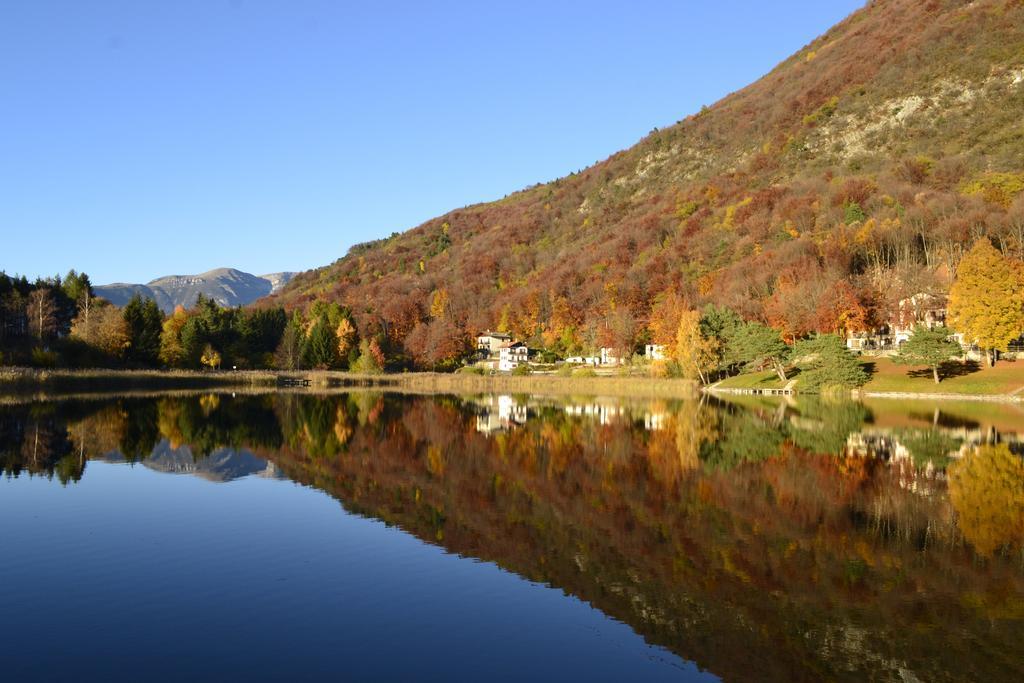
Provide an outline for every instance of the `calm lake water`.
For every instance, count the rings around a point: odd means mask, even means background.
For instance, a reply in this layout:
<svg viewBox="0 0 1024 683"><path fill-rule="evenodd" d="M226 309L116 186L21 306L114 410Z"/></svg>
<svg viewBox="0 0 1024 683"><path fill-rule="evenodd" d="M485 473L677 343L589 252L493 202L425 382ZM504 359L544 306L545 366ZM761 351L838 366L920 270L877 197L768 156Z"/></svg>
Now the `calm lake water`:
<svg viewBox="0 0 1024 683"><path fill-rule="evenodd" d="M0 409L0 630L6 680L288 680L815 681L1024 681L1024 411L1014 405L905 403L564 400L518 396L416 397L364 392L333 396L221 394L4 403Z"/></svg>

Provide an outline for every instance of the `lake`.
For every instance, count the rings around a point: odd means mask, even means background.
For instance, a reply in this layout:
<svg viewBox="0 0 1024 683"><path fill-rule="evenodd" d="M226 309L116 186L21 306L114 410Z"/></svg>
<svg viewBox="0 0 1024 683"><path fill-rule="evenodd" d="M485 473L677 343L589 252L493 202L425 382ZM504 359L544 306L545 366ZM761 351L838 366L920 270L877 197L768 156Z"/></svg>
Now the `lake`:
<svg viewBox="0 0 1024 683"><path fill-rule="evenodd" d="M652 401L588 398L410 396L359 391L337 395L220 393L55 400L4 399L0 407L0 586L0 640L6 649L5 680L215 680L860 681L1024 681L1024 410L1014 405L823 400Z"/></svg>

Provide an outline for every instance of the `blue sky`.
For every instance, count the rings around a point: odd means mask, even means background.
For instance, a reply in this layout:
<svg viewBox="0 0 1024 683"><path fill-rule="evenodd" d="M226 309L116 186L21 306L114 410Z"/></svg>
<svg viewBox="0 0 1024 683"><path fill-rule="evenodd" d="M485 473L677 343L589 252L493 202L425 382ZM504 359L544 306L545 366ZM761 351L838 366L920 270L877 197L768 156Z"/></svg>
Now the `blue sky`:
<svg viewBox="0 0 1024 683"><path fill-rule="evenodd" d="M137 281L228 266L257 273L304 269L333 262L353 244L409 228L450 209L486 200L584 168L758 78L860 5L862 0L614 2L346 2L321 0L24 1L3 3L0 17L0 269L33 277L76 269L88 271L94 282Z"/></svg>

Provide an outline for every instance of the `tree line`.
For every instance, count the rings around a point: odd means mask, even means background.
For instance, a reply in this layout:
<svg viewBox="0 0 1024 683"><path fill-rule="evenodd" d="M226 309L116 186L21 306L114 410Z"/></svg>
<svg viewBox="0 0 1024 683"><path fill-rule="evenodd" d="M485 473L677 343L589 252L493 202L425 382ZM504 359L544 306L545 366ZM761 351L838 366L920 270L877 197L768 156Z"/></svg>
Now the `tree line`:
<svg viewBox="0 0 1024 683"><path fill-rule="evenodd" d="M229 308L201 294L190 308L179 307L166 316L154 301L136 294L122 309L95 295L88 275L71 270L63 277L40 278L34 281L0 272L0 364L72 368L95 367L128 368L349 369L366 373L382 372L386 361L376 338L360 339L348 310L336 304L321 303L289 315L283 307Z"/></svg>

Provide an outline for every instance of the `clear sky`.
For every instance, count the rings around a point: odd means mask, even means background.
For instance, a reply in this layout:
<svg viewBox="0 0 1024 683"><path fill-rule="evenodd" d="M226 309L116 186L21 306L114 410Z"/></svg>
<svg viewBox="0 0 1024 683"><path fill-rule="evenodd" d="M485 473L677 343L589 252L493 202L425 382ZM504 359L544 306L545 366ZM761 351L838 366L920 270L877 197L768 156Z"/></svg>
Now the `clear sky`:
<svg viewBox="0 0 1024 683"><path fill-rule="evenodd" d="M751 82L858 7L864 0L507 1L503 2L288 0L10 0L0 9L0 269L33 277L76 269L88 272L95 283L132 282L229 266L256 273L304 269L333 262L353 244L404 230L451 209L486 200L583 168Z"/></svg>

